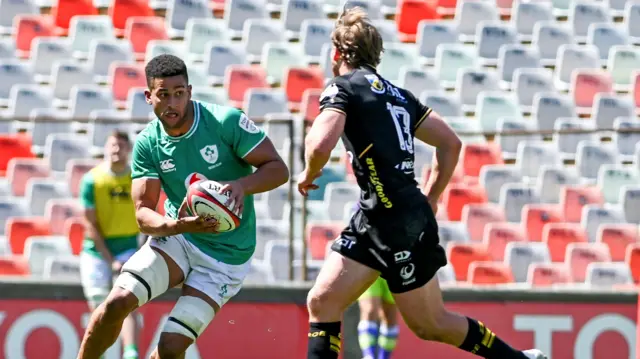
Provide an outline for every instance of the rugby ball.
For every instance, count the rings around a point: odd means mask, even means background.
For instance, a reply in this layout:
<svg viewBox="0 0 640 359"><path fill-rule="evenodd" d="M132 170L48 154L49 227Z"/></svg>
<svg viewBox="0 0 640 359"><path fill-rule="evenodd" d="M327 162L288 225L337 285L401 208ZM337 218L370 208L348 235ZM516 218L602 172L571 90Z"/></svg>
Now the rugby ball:
<svg viewBox="0 0 640 359"><path fill-rule="evenodd" d="M210 180L203 180L192 183L187 190L187 205L191 214L206 217L212 217L219 222L218 232L227 232L235 230L239 226L241 218L230 209L234 205L233 201L228 208L225 204L230 197L228 193L221 194L219 191L223 186L218 182Z"/></svg>

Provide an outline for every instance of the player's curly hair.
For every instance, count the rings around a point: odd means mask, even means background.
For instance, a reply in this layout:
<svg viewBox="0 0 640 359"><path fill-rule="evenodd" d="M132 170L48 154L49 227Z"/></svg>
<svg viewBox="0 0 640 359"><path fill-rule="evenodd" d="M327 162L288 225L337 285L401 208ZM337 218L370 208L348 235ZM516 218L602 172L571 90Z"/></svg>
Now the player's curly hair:
<svg viewBox="0 0 640 359"><path fill-rule="evenodd" d="M167 54L161 54L150 60L145 67L145 72L147 84L150 89L152 88L152 83L154 78L163 78L175 76L184 76L187 82L189 81L188 76L187 67L183 60L176 56Z"/></svg>
<svg viewBox="0 0 640 359"><path fill-rule="evenodd" d="M345 9L336 22L331 38L334 46L340 54L342 59L350 68L357 68L363 65L369 65L375 67L380 63L381 54L384 51L382 38L376 27L372 25L367 15L365 10L360 7L354 7L349 9Z"/></svg>

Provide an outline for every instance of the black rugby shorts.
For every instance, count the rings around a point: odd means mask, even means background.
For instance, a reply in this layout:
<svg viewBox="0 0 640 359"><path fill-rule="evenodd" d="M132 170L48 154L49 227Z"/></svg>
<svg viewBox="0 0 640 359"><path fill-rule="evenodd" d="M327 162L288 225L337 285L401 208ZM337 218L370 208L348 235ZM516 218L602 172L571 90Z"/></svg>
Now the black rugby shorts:
<svg viewBox="0 0 640 359"><path fill-rule="evenodd" d="M344 256L381 272L381 277L386 280L392 293L403 293L421 287L433 278L439 268L447 264L445 250L439 245L438 228L435 216L429 204L425 201L424 203L408 208L401 214L379 218L372 218L366 215L359 208L353 215L348 225L342 232L339 238L334 241L331 248Z"/></svg>

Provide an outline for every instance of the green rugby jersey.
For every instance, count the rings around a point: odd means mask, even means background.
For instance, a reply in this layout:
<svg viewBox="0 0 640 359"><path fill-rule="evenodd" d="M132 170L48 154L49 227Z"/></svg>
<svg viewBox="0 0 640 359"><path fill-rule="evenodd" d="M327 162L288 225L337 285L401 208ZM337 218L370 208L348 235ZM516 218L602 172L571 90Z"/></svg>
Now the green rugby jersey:
<svg viewBox="0 0 640 359"><path fill-rule="evenodd" d="M179 207L186 195L186 190L192 178L220 181L231 181L251 174L254 168L242 159L266 138L266 134L239 110L231 107L195 101L191 101L194 107L194 121L190 130L182 136L174 137L166 133L159 119L155 119L137 136L132 155L132 178L159 178L167 197L164 205L167 216L176 218ZM249 260L254 253L256 242L256 223L253 196L246 194L242 217L239 227L235 230L227 233L213 234L183 233L186 238L206 254L224 263L235 265L242 264Z"/></svg>

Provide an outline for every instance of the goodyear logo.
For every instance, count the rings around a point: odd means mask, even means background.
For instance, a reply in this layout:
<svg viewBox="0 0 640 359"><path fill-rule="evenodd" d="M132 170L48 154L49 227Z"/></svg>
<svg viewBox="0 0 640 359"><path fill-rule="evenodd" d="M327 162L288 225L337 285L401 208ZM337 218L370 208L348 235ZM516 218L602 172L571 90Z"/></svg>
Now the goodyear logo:
<svg viewBox="0 0 640 359"><path fill-rule="evenodd" d="M377 176L377 171L374 162L372 158L367 158L366 160L370 173L370 181L372 185L373 185L380 200L384 205L385 208L392 208L393 205L384 192L384 188L382 184Z"/></svg>

